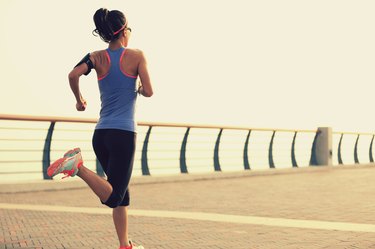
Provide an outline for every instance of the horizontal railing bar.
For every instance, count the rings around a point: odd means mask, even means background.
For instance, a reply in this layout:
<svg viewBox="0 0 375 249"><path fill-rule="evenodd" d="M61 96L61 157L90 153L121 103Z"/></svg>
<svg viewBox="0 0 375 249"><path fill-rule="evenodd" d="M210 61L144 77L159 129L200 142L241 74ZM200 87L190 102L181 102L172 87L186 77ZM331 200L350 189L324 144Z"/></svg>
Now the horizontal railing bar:
<svg viewBox="0 0 375 249"><path fill-rule="evenodd" d="M187 161L195 160L210 159L214 159L214 157L212 156L209 156L205 157L190 157Z"/></svg>
<svg viewBox="0 0 375 249"><path fill-rule="evenodd" d="M168 170L170 173L170 170L172 170L176 171L176 172L173 173L179 173L179 169L178 172L177 171L176 169L177 168L171 167L163 167L165 168L159 167L161 168L153 168L152 172L154 173L157 172L164 171Z"/></svg>
<svg viewBox="0 0 375 249"><path fill-rule="evenodd" d="M64 139L55 138L52 140L56 141L65 142L91 142L91 139Z"/></svg>
<svg viewBox="0 0 375 249"><path fill-rule="evenodd" d="M147 151L150 153L161 152L180 152L180 150L178 149L151 149ZM190 153L191 152L210 152L213 150L211 149L187 149L189 150L185 150ZM225 149L226 152L232 152L230 151L236 152L241 151L242 153L243 149L244 148L241 148L237 149ZM285 151L287 152L291 150L290 148L287 148L282 151L286 150ZM142 150L136 150L139 152ZM262 150L257 150L260 151L264 151ZM286 154L288 153L283 153ZM308 155L310 154L305 154ZM300 155L299 153L298 155Z"/></svg>
<svg viewBox="0 0 375 249"><path fill-rule="evenodd" d="M159 152L157 153L164 152L168 153L173 152L180 152L180 149L150 149L148 150L149 154L151 152ZM136 150L139 152L141 152L141 150ZM211 150L206 150L209 151Z"/></svg>
<svg viewBox="0 0 375 249"><path fill-rule="evenodd" d="M171 123L151 122L141 122L137 125L143 126L147 126L168 127L173 127L194 128L213 129L234 130L244 130L249 131L247 130L260 131L275 131L275 130L279 132L311 132L315 133L318 131L314 130L301 130L283 129L279 129L259 128L244 127L238 126L226 126L210 125L198 124L200 125L195 124L191 124L185 123L187 124L175 123Z"/></svg>
<svg viewBox="0 0 375 249"><path fill-rule="evenodd" d="M28 160L26 161L0 161L0 165L2 163L39 163L44 161L42 160Z"/></svg>
<svg viewBox="0 0 375 249"><path fill-rule="evenodd" d="M71 118L63 117L43 116L36 116L22 115L4 114L0 114L0 120L4 120L23 121L30 121L49 122L68 122L87 123L96 123L97 119L82 118L78 118L70 117Z"/></svg>
<svg viewBox="0 0 375 249"><path fill-rule="evenodd" d="M150 156L149 160L156 161L173 161L173 160L177 161L180 159L172 157L170 158L153 158Z"/></svg>
<svg viewBox="0 0 375 249"><path fill-rule="evenodd" d="M41 131L45 131L48 129L46 128L30 128L14 127L0 127L0 130L34 130Z"/></svg>
<svg viewBox="0 0 375 249"><path fill-rule="evenodd" d="M17 172L0 172L0 175L8 175L13 174L11 175L16 174L36 174L36 173L40 174L44 173L41 171L21 171Z"/></svg>
<svg viewBox="0 0 375 249"><path fill-rule="evenodd" d="M0 152L40 152L43 150L39 149L0 149Z"/></svg>
<svg viewBox="0 0 375 249"><path fill-rule="evenodd" d="M353 132L341 132L335 131L337 132L331 132L335 135L342 135L340 134L349 135L366 135L371 136L375 135L375 133L369 133Z"/></svg>
<svg viewBox="0 0 375 249"><path fill-rule="evenodd" d="M221 155L220 159L222 160L223 159L237 159L242 161L244 160L240 157L237 156L239 155Z"/></svg>
<svg viewBox="0 0 375 249"><path fill-rule="evenodd" d="M46 141L43 139L31 139L33 138L27 139L20 139L12 138L14 139L10 138L0 138L0 141Z"/></svg>
<svg viewBox="0 0 375 249"><path fill-rule="evenodd" d="M174 140L152 140L152 143L155 144L171 144L175 143L176 144L180 144L181 142L177 140L172 141Z"/></svg>
<svg viewBox="0 0 375 249"><path fill-rule="evenodd" d="M153 131L154 135L161 135L165 136L166 135L181 136L185 135L183 133L186 129L186 127L182 127L180 132L171 132L163 131L159 130ZM147 134L147 131L137 131L138 134ZM180 128L179 126L178 128Z"/></svg>
<svg viewBox="0 0 375 249"><path fill-rule="evenodd" d="M225 126L197 124L170 123L154 122L138 122L138 126L144 126L167 127L171 127L192 128L215 129L237 130L241 130L266 131L289 132L296 132L315 133L318 131L314 130L304 130L282 129L258 128L245 127L237 126ZM95 123L97 123L97 119L87 118L62 117L44 116L15 115L9 114L0 114L0 120L32 121L57 122Z"/></svg>
<svg viewBox="0 0 375 249"><path fill-rule="evenodd" d="M84 129L86 130L80 129L62 129L56 128L55 127L54 132L61 132L59 131L68 132L94 132L90 129Z"/></svg>
<svg viewBox="0 0 375 249"><path fill-rule="evenodd" d="M199 145L204 144L214 144L215 142L215 140L213 139L209 141L190 141L187 143L192 144L201 144ZM160 142L160 140L158 141L153 140L152 142L155 143Z"/></svg>
<svg viewBox="0 0 375 249"><path fill-rule="evenodd" d="M51 152L64 152L62 151L66 152L68 149L64 147L62 148L59 147L51 149ZM93 149L91 148L84 147L80 147L80 151L85 152L93 152ZM73 148L72 146L71 150Z"/></svg>

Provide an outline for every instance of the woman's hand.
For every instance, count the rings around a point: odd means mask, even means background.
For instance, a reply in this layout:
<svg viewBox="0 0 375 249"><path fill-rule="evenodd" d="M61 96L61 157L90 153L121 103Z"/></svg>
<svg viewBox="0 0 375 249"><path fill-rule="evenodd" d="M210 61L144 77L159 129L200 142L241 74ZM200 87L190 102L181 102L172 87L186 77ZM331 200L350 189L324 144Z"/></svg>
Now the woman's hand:
<svg viewBox="0 0 375 249"><path fill-rule="evenodd" d="M87 104L86 99L85 101L82 97L81 100L76 103L76 107L77 111L85 111Z"/></svg>
<svg viewBox="0 0 375 249"><path fill-rule="evenodd" d="M143 94L141 93L142 89L142 85L140 80L138 80L138 86L137 91L138 95L139 95Z"/></svg>

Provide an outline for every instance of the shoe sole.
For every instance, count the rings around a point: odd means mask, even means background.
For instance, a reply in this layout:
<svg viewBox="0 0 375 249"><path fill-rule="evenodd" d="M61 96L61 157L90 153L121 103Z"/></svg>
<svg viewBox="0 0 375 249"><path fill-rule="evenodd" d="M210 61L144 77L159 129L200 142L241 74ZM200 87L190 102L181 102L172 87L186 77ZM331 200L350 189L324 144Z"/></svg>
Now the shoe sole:
<svg viewBox="0 0 375 249"><path fill-rule="evenodd" d="M57 160L48 167L47 172L48 176L52 177L57 171L62 164L67 158L61 158Z"/></svg>

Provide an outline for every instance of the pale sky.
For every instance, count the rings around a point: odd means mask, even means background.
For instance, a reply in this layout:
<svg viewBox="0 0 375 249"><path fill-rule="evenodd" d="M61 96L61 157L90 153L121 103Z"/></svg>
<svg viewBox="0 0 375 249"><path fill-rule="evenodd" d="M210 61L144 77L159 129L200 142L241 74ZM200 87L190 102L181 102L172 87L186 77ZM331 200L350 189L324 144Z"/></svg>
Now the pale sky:
<svg viewBox="0 0 375 249"><path fill-rule="evenodd" d="M88 102L88 109L83 113L75 111L75 101L68 84L67 75L74 65L88 52L106 48L107 44L91 34L94 27L92 16L98 8L118 9L125 13L133 30L129 47L138 48L144 51L147 57L155 94L151 99L141 98L138 103L137 116L139 121L170 122L243 126L263 128L315 129L320 126L328 126L340 131L375 132L375 119L373 115L374 96L375 40L374 28L375 20L375 1L317 0L312 1L294 0L192 0L186 1L164 0L101 1L85 0L78 1L16 0L0 0L0 24L1 38L0 42L1 66L0 113L15 114L97 118L100 110L99 92L95 72L81 79L81 92Z"/></svg>

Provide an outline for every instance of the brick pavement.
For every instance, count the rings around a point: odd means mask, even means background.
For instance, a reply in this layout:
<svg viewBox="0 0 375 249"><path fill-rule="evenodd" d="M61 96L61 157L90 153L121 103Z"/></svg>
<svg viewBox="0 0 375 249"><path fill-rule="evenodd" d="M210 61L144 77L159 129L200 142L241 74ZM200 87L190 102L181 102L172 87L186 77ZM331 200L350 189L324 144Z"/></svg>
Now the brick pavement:
<svg viewBox="0 0 375 249"><path fill-rule="evenodd" d="M132 210L156 210L213 213L236 215L243 217L251 216L320 221L345 222L354 227L352 223L375 224L375 205L372 196L375 191L375 165L364 166L326 167L304 169L272 170L263 173L253 172L234 174L226 173L202 176L180 176L161 178L134 179L131 185ZM135 242L142 243L147 249L188 248L232 248L247 249L258 248L263 249L290 248L375 248L375 233L304 228L295 228L284 226L245 224L233 222L219 222L190 219L150 217L133 214L130 218L130 235ZM33 211L0 208L0 249L9 248L118 248L115 233L110 215L101 213L94 214L75 212L71 213L39 210ZM4 193L10 186L0 185L0 203L24 204L71 207L87 207L99 210L105 209L89 189L77 181L70 180L71 188L56 189L52 191L42 190L23 193L21 189L15 193ZM33 189L32 183L28 189Z"/></svg>

